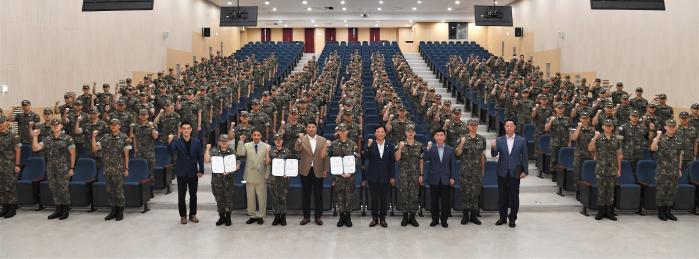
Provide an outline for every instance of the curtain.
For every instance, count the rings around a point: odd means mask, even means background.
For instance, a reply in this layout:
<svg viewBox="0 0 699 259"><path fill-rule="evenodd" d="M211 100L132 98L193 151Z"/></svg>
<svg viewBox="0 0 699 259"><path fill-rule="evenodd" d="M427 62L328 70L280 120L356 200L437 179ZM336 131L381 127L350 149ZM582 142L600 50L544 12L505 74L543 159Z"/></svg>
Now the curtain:
<svg viewBox="0 0 699 259"><path fill-rule="evenodd" d="M358 28L349 28L348 31L348 41L350 42L354 42L358 41Z"/></svg>
<svg viewBox="0 0 699 259"><path fill-rule="evenodd" d="M315 32L315 28L305 28L304 31L304 53L315 53L314 47L314 43L315 39L314 38Z"/></svg>
<svg viewBox="0 0 699 259"><path fill-rule="evenodd" d="M289 42L293 41L293 29L291 28L283 28L283 42Z"/></svg>
<svg viewBox="0 0 699 259"><path fill-rule="evenodd" d="M326 42L330 41L332 42L336 41L336 29L334 28L325 28L325 40Z"/></svg>
<svg viewBox="0 0 699 259"><path fill-rule="evenodd" d="M370 42L381 41L380 36L380 28L370 28Z"/></svg>
<svg viewBox="0 0 699 259"><path fill-rule="evenodd" d="M261 42L267 42L271 41L271 28L261 28L261 33L260 31L261 38Z"/></svg>

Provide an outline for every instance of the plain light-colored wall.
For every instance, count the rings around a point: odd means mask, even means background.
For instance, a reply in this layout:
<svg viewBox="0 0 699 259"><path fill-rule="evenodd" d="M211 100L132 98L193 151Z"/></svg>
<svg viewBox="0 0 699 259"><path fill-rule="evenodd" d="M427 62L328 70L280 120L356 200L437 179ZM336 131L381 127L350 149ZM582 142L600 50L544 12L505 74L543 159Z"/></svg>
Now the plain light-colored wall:
<svg viewBox="0 0 699 259"><path fill-rule="evenodd" d="M218 28L219 8L204 0L179 0L155 1L154 10L144 11L97 12L81 12L82 0L34 0L30 1L0 1L0 82L9 86L9 92L0 96L0 106L5 109L18 104L23 99L31 99L34 107L51 106L68 91L80 92L80 85L95 81L100 85L105 82L113 85L117 80L138 76L133 81L137 82L146 74L166 70L168 66L191 63L193 56L208 56L210 47L215 51L220 50L222 41L224 54L229 54L240 47L240 35L237 28ZM201 27L212 27L212 37L204 39L201 35ZM163 37L165 32L169 34L168 38Z"/></svg>

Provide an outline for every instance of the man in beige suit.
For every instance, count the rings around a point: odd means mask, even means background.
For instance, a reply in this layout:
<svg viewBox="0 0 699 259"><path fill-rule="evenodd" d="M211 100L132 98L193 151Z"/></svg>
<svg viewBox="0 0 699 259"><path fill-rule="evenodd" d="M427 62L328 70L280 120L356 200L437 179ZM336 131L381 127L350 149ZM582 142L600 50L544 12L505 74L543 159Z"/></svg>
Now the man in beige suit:
<svg viewBox="0 0 699 259"><path fill-rule="evenodd" d="M306 125L307 136L300 132L294 148L299 158L299 174L301 174L302 194L303 220L299 223L304 226L310 222L310 200L312 192L314 199L315 223L318 225L323 225L321 218L323 209L322 194L323 179L327 176L329 169L329 158L327 155L327 147L331 143L324 138L316 135L317 130L317 126L315 122L308 122Z"/></svg>
<svg viewBox="0 0 699 259"><path fill-rule="evenodd" d="M262 136L260 130L254 129L251 135L253 141L245 144L245 136L241 135L237 150L237 156L242 159L246 159L244 174L244 179L246 182L247 204L248 204L247 211L250 218L247 220L246 224L251 224L256 222L261 225L266 212L266 193L267 189L266 184L270 174L270 166L271 161L269 156L270 146L260 141ZM256 202L259 206L259 209L256 208Z"/></svg>

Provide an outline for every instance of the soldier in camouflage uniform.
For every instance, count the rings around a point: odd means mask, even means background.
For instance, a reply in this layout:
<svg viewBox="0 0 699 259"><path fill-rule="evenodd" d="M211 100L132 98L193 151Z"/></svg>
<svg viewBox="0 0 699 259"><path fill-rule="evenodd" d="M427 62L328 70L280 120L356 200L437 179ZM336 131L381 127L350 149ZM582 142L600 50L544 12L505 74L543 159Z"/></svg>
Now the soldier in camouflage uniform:
<svg viewBox="0 0 699 259"><path fill-rule="evenodd" d="M65 125L65 132L73 139L78 157L86 157L88 153L89 148L87 146L87 142L85 136L82 131L79 131L80 127L88 122L89 118L88 114L83 111L84 106L82 101L83 100L79 99L74 102L74 109L69 112L65 117L66 117L63 121Z"/></svg>
<svg viewBox="0 0 699 259"><path fill-rule="evenodd" d="M240 114L239 121L240 119L240 124L234 126L234 131L237 137L244 136L245 136L246 141L251 141L252 139L251 134L252 136L252 131L256 129L249 123L249 113L246 111L242 111Z"/></svg>
<svg viewBox="0 0 699 259"><path fill-rule="evenodd" d="M597 162L595 170L596 179L598 187L598 195L597 200L598 212L594 219L599 220L606 217L616 222L616 217L612 211L614 196L614 191L616 180L621 174L620 164L623 159L623 154L621 148L621 142L614 133L614 121L608 119L603 122L604 133L595 132L595 135L588 145L588 150L594 153Z"/></svg>
<svg viewBox="0 0 699 259"><path fill-rule="evenodd" d="M153 122L148 121L149 113L147 109L142 109L139 111L138 122L131 125L130 137L133 142L134 158L144 158L148 163L149 174L151 181L155 182L153 170L155 163L155 142L158 138L159 134Z"/></svg>
<svg viewBox="0 0 699 259"><path fill-rule="evenodd" d="M547 121L552 115L553 111L549 104L549 96L539 96L540 104L536 105L532 112L532 118L534 119L535 129L535 148L538 155L542 152L538 149L539 144L539 137L545 134L545 126ZM543 168L542 163L543 163L542 159L537 159L536 164L538 168Z"/></svg>
<svg viewBox="0 0 699 259"><path fill-rule="evenodd" d="M581 173L582 165L585 160L593 160L593 157L591 153L587 148L595 134L595 130L590 124L590 113L587 111L583 111L580 115L580 119L575 130L571 136L571 140L576 142L575 150L574 154L573 171L575 181L574 188L576 192L576 199L579 200L579 196L578 183L581 179Z"/></svg>
<svg viewBox="0 0 699 259"><path fill-rule="evenodd" d="M69 184L70 177L74 175L74 167L76 159L76 148L72 137L62 132L63 126L60 120L56 118L51 120L51 133L39 142L38 136L40 135L40 131L35 129L32 133L33 141L32 148L36 152L44 150L43 154L47 164L46 168L49 187L52 194L56 208L55 212L48 216L48 219L58 218L61 220L68 218L69 214L70 199Z"/></svg>
<svg viewBox="0 0 699 259"><path fill-rule="evenodd" d="M612 121L615 125L619 125L618 122L617 118L614 112L615 110L615 106L610 102L608 102L604 107L604 111L600 110L598 110L596 115L594 117L592 123L596 128L598 131L602 130L603 122L607 120L612 120Z"/></svg>
<svg viewBox="0 0 699 259"><path fill-rule="evenodd" d="M667 95L665 94L659 94L658 97L658 103L656 106L656 112L660 120L660 121L657 126L662 129L664 130L664 122L670 119L673 119L674 115L674 111L672 107L668 105L667 104Z"/></svg>
<svg viewBox="0 0 699 259"><path fill-rule="evenodd" d="M533 101L529 99L529 90L525 88L522 92L521 96L513 101L513 107L515 111L516 115L517 124L517 129L524 129L524 125L529 124L533 124L532 114L532 110L535 105Z"/></svg>
<svg viewBox="0 0 699 259"><path fill-rule="evenodd" d="M344 224L348 227L352 227L351 217L352 205L352 199L355 186L355 174L344 173L339 176L335 176L334 179L336 194L336 200L337 210L340 214L340 218L336 226L341 228ZM336 157L355 156L355 161L360 161L357 148L356 143L348 139L348 131L345 124L341 124L337 126L337 130L339 133L339 139L332 141L332 142L327 150L328 154L328 157Z"/></svg>
<svg viewBox="0 0 699 259"><path fill-rule="evenodd" d="M693 126L689 124L689 112L681 112L679 115L680 123L677 127L677 133L684 142L683 149L682 147L683 153L682 166L680 167L684 170L683 173L689 173L688 168L689 168L688 163L695 159L695 154L697 154L697 143L699 131Z"/></svg>
<svg viewBox="0 0 699 259"><path fill-rule="evenodd" d="M639 87L637 87L635 93L636 95L632 98L630 100L631 105L638 111L639 111L640 116L641 115L645 114L645 111L647 106L649 102L642 96L643 92L643 88Z"/></svg>
<svg viewBox="0 0 699 259"><path fill-rule="evenodd" d="M267 143L271 125L271 121L269 116L260 110L260 103L258 99L252 99L252 109L249 113L249 122L255 129L259 130L262 134L262 140Z"/></svg>
<svg viewBox="0 0 699 259"><path fill-rule="evenodd" d="M689 120L690 125L694 127L695 127L695 129L699 130L699 103L695 103L691 105L691 112Z"/></svg>
<svg viewBox="0 0 699 259"><path fill-rule="evenodd" d="M122 122L118 119L111 119L109 124L110 132L97 140L98 132L93 132L92 139L92 149L96 152L101 150L101 156L104 162L104 172L106 180L106 191L109 196L109 202L112 207L109 215L105 217L105 221L115 219L119 221L123 219L123 208L125 203L125 199L123 189L124 177L128 176L128 169L129 153L132 148L131 141L126 134L121 132L121 128Z"/></svg>
<svg viewBox="0 0 699 259"><path fill-rule="evenodd" d="M456 147L458 141L460 137L465 136L468 132L467 126L465 124L461 119L461 110L458 108L454 108L452 112L452 117L449 119L447 119L444 125L444 130L447 132L446 137L446 144L452 147Z"/></svg>
<svg viewBox="0 0 699 259"><path fill-rule="evenodd" d="M400 142L395 153L395 158L398 163L400 170L398 192L401 208L403 212L403 219L400 226L407 226L407 223L417 228L419 225L415 218L415 214L418 210L420 185L422 185L423 169L424 164L423 157L424 152L423 145L415 139L415 125L411 124L406 126L406 139Z"/></svg>
<svg viewBox="0 0 699 259"><path fill-rule="evenodd" d="M393 143L397 143L401 141L404 141L406 136L405 132L407 125L414 125L414 123L409 119L406 108L401 105L398 109L398 118L393 119L393 115L389 116L390 122L386 124L386 129L390 137L389 140L393 142Z"/></svg>
<svg viewBox="0 0 699 259"><path fill-rule="evenodd" d="M216 201L219 218L215 224L218 226L224 225L229 226L232 224L231 219L231 214L235 187L234 186L234 174L225 172L223 173L216 173L212 174L211 185L213 194ZM218 141L218 146L212 148L210 144L207 144L204 156L206 163L210 162L211 157L217 156L224 157L230 155L235 155L235 151L229 148L230 137L225 134L220 134ZM236 161L236 171L239 169L240 161Z"/></svg>
<svg viewBox="0 0 699 259"><path fill-rule="evenodd" d="M130 112L126 111L126 102L122 99L118 99L116 103L117 104L116 109L116 110L111 112L108 117L111 121L111 119L115 119L119 120L121 124L120 127L121 132L127 134L130 130L130 125L132 121L132 115Z"/></svg>
<svg viewBox="0 0 699 259"><path fill-rule="evenodd" d="M262 99L260 102L260 110L263 114L267 115L270 120L272 126L271 131L276 132L277 128L278 118L278 108L271 100L271 99L270 95L268 91L266 91L262 93Z"/></svg>
<svg viewBox="0 0 699 259"><path fill-rule="evenodd" d="M283 140L284 148L289 150L293 150L294 144L298 137L300 133L305 133L305 126L298 122L298 110L295 108L291 108L289 112L288 121L282 121L282 125L280 129L279 133L283 135Z"/></svg>
<svg viewBox="0 0 699 259"><path fill-rule="evenodd" d="M648 146L647 139L648 132L644 125L639 122L639 112L635 110L630 112L629 121L618 128L618 135L621 136L623 156L625 160L629 161L633 172L636 172L637 162L643 158L643 148Z"/></svg>
<svg viewBox="0 0 699 259"><path fill-rule="evenodd" d="M673 205L677 190L678 181L682 174L682 167L683 146L685 142L677 132L677 127L674 119L665 120L665 126L666 134L659 133L653 140L651 147L652 151L656 152L656 161L657 165L656 174L656 184L657 188L656 195L656 203L658 211L658 218L663 221L670 220L676 221L678 219L670 212Z"/></svg>
<svg viewBox="0 0 699 259"><path fill-rule="evenodd" d="M202 108L198 102L194 98L194 92L190 90L187 92L187 96L186 100L182 102L178 105L176 105L176 109L180 114L182 121L186 121L191 123L192 127L192 136L197 137L202 129L202 123L204 123L204 118L202 114Z"/></svg>
<svg viewBox="0 0 699 259"><path fill-rule="evenodd" d="M361 146L362 136L362 130L359 124L355 122L354 121L354 116L350 113L348 109L346 109L342 116L343 117L342 124L343 122L346 126L348 130L348 138L356 143L359 148Z"/></svg>
<svg viewBox="0 0 699 259"><path fill-rule="evenodd" d="M618 125L622 125L626 124L629 120L629 117L632 110L634 110L633 106L631 104L627 95L622 95L621 98L621 103L617 105L615 109L617 121Z"/></svg>
<svg viewBox="0 0 699 259"><path fill-rule="evenodd" d="M2 205L2 209L0 212L0 217L9 218L15 216L17 206L16 187L17 177L20 171L20 153L21 143L19 137L10 131L8 119L6 115L0 114L0 204Z"/></svg>
<svg viewBox="0 0 699 259"><path fill-rule="evenodd" d="M27 145L32 143L31 128L34 124L40 121L39 115L31 111L31 102L28 100L23 100L21 103L22 108L22 112L16 114L10 118L10 122L18 122L18 132L21 143Z"/></svg>
<svg viewBox="0 0 699 259"><path fill-rule="evenodd" d="M545 126L545 129L549 134L551 138L550 143L551 153L550 166L550 170L553 170L558 164L558 156L559 150L563 147L569 146L571 122L570 118L565 115L565 110L563 103L557 102L554 109L555 113L553 116L549 117Z"/></svg>
<svg viewBox="0 0 699 259"><path fill-rule="evenodd" d="M43 139L43 137L49 135L51 131L51 128L50 123L53 113L51 109L46 107L43 111L43 118L44 122L43 123L39 123L35 125L35 129L39 129L41 133L40 134L39 139Z"/></svg>
<svg viewBox="0 0 699 259"><path fill-rule="evenodd" d="M464 225L471 222L480 226L481 222L477 217L479 209L479 197L482 185L482 178L484 174L485 160L484 151L486 147L485 137L477 134L478 125L478 121L471 118L468 122L468 133L459 139L458 145L455 149L455 155L461 158L461 186L462 198L461 202L464 209L461 224Z"/></svg>
<svg viewBox="0 0 699 259"><path fill-rule="evenodd" d="M163 144L167 143L167 136L172 135L178 136L178 130L181 122L181 118L179 114L174 111L174 107L170 101L166 101L164 105L164 109L160 111L156 117L155 116L154 123L158 126L159 132L159 143Z"/></svg>
<svg viewBox="0 0 699 259"><path fill-rule="evenodd" d="M272 224L274 226L280 225L282 226L286 226L287 201L289 180L287 176L270 176L270 185L271 203L275 218ZM295 159L296 155L291 152L291 150L283 146L283 135L279 133L274 133L274 146L270 152L270 157L273 159Z"/></svg>

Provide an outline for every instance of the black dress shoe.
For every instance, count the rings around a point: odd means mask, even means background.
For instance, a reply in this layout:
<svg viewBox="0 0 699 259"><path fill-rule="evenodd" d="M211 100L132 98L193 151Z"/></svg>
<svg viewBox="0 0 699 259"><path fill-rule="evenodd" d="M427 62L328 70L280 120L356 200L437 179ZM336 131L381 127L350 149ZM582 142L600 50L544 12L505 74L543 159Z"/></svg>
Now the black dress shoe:
<svg viewBox="0 0 699 259"><path fill-rule="evenodd" d="M300 223L300 225L305 225L309 223L310 221L311 220L307 217L304 217Z"/></svg>
<svg viewBox="0 0 699 259"><path fill-rule="evenodd" d="M262 225L264 222L263 218L258 218L257 220L257 224L260 225Z"/></svg>
<svg viewBox="0 0 699 259"><path fill-rule="evenodd" d="M252 224L258 221L257 220L256 218L249 218L246 222L246 224Z"/></svg>
<svg viewBox="0 0 699 259"><path fill-rule="evenodd" d="M380 226L384 228L387 228L387 224L385 220L381 220L380 222Z"/></svg>
<svg viewBox="0 0 699 259"><path fill-rule="evenodd" d="M430 227L434 227L438 225L439 225L439 221L437 220L432 220L431 224L430 222Z"/></svg>
<svg viewBox="0 0 699 259"><path fill-rule="evenodd" d="M500 219L494 224L497 225L499 225L497 226L505 224L507 222L506 219L500 218L502 219Z"/></svg>
<svg viewBox="0 0 699 259"><path fill-rule="evenodd" d="M370 222L369 227L374 227L378 224L378 220L376 219L374 219Z"/></svg>
<svg viewBox="0 0 699 259"><path fill-rule="evenodd" d="M516 225L514 221L510 221L512 222L509 222L509 227L511 228L515 228L516 226Z"/></svg>
<svg viewBox="0 0 699 259"><path fill-rule="evenodd" d="M448 227L448 223L446 221L442 221L441 225L443 228L447 228Z"/></svg>

